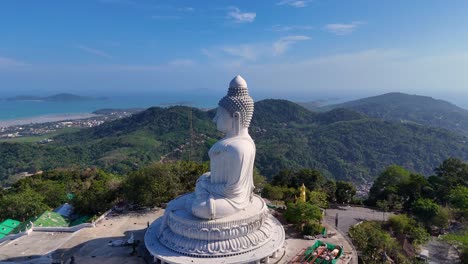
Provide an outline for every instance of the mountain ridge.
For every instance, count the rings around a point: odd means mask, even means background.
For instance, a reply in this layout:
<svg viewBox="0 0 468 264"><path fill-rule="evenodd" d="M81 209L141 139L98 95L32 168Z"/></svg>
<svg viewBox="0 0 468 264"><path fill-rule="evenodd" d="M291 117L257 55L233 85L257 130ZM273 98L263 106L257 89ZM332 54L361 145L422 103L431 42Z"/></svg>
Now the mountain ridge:
<svg viewBox="0 0 468 264"><path fill-rule="evenodd" d="M427 96L413 95L395 92L364 98L343 103L318 107L302 104L307 108L314 111L327 111L337 108L347 108L373 117L391 121L395 121L403 123L413 123L444 128L464 135L468 135L468 110L446 101Z"/></svg>
<svg viewBox="0 0 468 264"><path fill-rule="evenodd" d="M297 104L284 100L270 100L261 101L256 103L250 132L257 145L256 165L262 174L270 178L283 169L317 168L329 177L360 182L371 180L389 165L397 164L429 176L435 167L448 157L468 158L467 138L444 129L432 128L416 124L405 124L377 119L346 109L337 109L323 113L312 112ZM54 137L54 142L45 145L1 143L0 148L0 178L4 178L12 171L39 170L71 166L95 166L114 172L124 174L152 162L176 160L208 161L207 151L221 136L212 121L215 111L205 111L184 106L176 106L167 108L153 107L130 117L107 123L100 126Z"/></svg>

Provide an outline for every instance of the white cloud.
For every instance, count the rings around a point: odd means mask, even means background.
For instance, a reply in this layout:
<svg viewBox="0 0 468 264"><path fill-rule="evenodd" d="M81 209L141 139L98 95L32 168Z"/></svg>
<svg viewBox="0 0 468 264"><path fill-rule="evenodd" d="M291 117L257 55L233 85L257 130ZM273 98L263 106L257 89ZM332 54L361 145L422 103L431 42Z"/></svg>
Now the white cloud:
<svg viewBox="0 0 468 264"><path fill-rule="evenodd" d="M27 66L30 66L30 64L14 59L0 56L0 70L10 70L23 68Z"/></svg>
<svg viewBox="0 0 468 264"><path fill-rule="evenodd" d="M302 8L307 6L311 1L312 0L283 0L279 2L278 1L277 5L286 5L291 6L297 8Z"/></svg>
<svg viewBox="0 0 468 264"><path fill-rule="evenodd" d="M257 45L249 44L240 44L242 45L232 46L226 46L221 48L222 50L228 54L233 56L240 57L247 60L253 61L257 59L259 55L260 50Z"/></svg>
<svg viewBox="0 0 468 264"><path fill-rule="evenodd" d="M109 59L112 59L113 57L107 53L103 51L93 48L83 45L78 45L77 48L81 50L90 54L92 54L101 57Z"/></svg>
<svg viewBox="0 0 468 264"><path fill-rule="evenodd" d="M284 37L280 39L273 44L273 54L276 55L281 55L292 45L298 42L299 41L309 40L311 38L307 36L297 35L299 36L290 36Z"/></svg>
<svg viewBox="0 0 468 264"><path fill-rule="evenodd" d="M294 35L290 36L283 37L274 42L254 43L241 44L210 48L210 49L205 48L201 50L204 55L212 59L220 61L226 60L226 55L239 58L243 60L252 61L256 61L260 59L271 58L274 56L282 55L294 44L300 41L310 40L310 37L301 35Z"/></svg>
<svg viewBox="0 0 468 264"><path fill-rule="evenodd" d="M277 32L283 32L301 30L311 30L315 27L308 25L293 25L289 26L281 25L275 25L269 30Z"/></svg>
<svg viewBox="0 0 468 264"><path fill-rule="evenodd" d="M231 7L230 10L232 11L228 12L227 17L237 23L250 23L254 21L256 17L256 13L252 12L241 12L241 10L239 8L235 7Z"/></svg>
<svg viewBox="0 0 468 264"><path fill-rule="evenodd" d="M356 30L358 26L359 26L363 24L363 22L355 21L354 22L346 24L337 23L333 24L327 24L325 27L326 30L336 35L346 35L350 34Z"/></svg>

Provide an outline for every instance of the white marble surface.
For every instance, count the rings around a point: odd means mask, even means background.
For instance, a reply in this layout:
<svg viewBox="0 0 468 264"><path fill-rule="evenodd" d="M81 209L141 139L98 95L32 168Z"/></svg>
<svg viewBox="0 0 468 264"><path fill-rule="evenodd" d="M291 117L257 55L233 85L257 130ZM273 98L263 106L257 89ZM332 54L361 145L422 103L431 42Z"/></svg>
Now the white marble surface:
<svg viewBox="0 0 468 264"><path fill-rule="evenodd" d="M162 218L160 218L149 227L145 236L145 243L148 250L152 256L167 263L191 264L195 263L206 264L221 263L230 264L253 263L271 256L276 252L282 249L285 238L284 230L281 224L278 220L269 214L268 217L274 227L270 232L268 241L260 247L254 249L250 251L235 255L228 256L196 257L185 255L170 249L156 238L157 234Z"/></svg>
<svg viewBox="0 0 468 264"><path fill-rule="evenodd" d="M247 87L247 83L243 77L239 75L238 75L233 79L231 81L229 87Z"/></svg>
<svg viewBox="0 0 468 264"><path fill-rule="evenodd" d="M202 219L220 219L236 213L249 205L254 188L253 179L253 170L256 151L255 144L248 132L248 128L254 110L253 100L248 93L247 84L243 78L238 75L231 82L228 90L228 94L220 100L216 115L213 120L216 124L219 131L225 133L225 136L211 147L209 151L210 163L210 172L204 174L198 179L195 189L195 194L191 210L194 215Z"/></svg>
<svg viewBox="0 0 468 264"><path fill-rule="evenodd" d="M248 128L253 112L253 100L248 94L246 81L239 74L231 82L227 95L221 99L214 121L217 125L218 130L225 133L225 137L213 145L209 152L210 162L210 171L200 176L196 183L195 192L178 197L170 202L163 217L154 222L149 228L145 236L145 244L148 250L156 259L169 263L250 263L268 259L282 248L285 238L285 233L283 227L269 212L265 202L261 197L254 195L253 170L256 151L255 145L248 132Z"/></svg>

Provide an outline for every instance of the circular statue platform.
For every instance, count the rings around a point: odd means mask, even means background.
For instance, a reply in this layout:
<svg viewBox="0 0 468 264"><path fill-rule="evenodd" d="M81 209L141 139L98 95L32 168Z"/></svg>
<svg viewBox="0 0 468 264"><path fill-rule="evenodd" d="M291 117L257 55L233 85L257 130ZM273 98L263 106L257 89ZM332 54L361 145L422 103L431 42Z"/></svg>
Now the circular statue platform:
<svg viewBox="0 0 468 264"><path fill-rule="evenodd" d="M169 204L164 216L156 220L148 229L145 235L145 244L148 250L155 259L165 263L254 263L260 260L267 260L270 256L274 256L283 245L285 238L284 230L280 222L270 214L263 199L257 196L253 196L250 206L231 216L220 219L212 220L200 219L192 215L186 207L181 205L188 204L192 199L192 193L178 198Z"/></svg>

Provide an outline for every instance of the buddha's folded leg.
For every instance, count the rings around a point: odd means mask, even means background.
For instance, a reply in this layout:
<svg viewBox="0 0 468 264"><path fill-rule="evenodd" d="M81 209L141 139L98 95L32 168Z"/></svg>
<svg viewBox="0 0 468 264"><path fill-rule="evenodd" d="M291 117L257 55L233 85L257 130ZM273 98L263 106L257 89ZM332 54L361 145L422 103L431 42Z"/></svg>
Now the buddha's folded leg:
<svg viewBox="0 0 468 264"><path fill-rule="evenodd" d="M215 208L215 219L223 218L236 213L240 210L239 209L235 207L225 198L219 198L213 200Z"/></svg>
<svg viewBox="0 0 468 264"><path fill-rule="evenodd" d="M236 213L236 212L240 210L236 208L224 198L219 198L217 199L210 195L205 195L207 196L201 197L197 196L192 205L192 214L200 218L205 219L217 219L225 217ZM203 198L205 199L198 199Z"/></svg>
<svg viewBox="0 0 468 264"><path fill-rule="evenodd" d="M212 219L213 213L212 203L210 203L211 197L209 197L209 194L205 193L198 193L196 196L194 202L193 200L191 211L192 209L192 214L200 218L205 219Z"/></svg>

